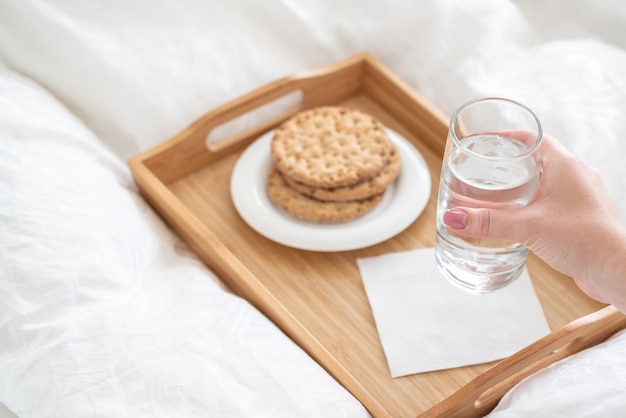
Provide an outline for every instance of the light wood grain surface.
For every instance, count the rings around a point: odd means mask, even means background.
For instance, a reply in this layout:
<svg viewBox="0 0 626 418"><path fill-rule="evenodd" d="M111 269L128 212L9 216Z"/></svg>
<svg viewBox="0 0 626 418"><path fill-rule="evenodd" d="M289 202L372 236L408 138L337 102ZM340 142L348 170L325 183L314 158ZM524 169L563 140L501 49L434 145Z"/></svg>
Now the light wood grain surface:
<svg viewBox="0 0 626 418"><path fill-rule="evenodd" d="M447 118L391 73L373 57L363 54L323 69L278 80L208 113L171 140L130 160L130 167L145 197L199 255L236 292L259 308L360 400L374 416L417 416L430 409L429 417L446 413L432 407L462 402L452 396L495 364L485 364L395 378L391 378L356 263L357 258L432 246L435 242L435 210L441 159L447 131ZM315 106L339 104L374 114L387 126L411 141L427 162L432 180L432 191L427 207L419 218L400 234L382 243L359 250L331 253L298 250L274 242L260 235L244 222L235 209L230 194L230 179L233 167L241 153L250 142L297 111ZM556 330L577 319L605 307L581 293L570 278L559 275L531 253L528 269L551 329ZM208 149L204 141L211 130L234 118L293 91L301 91L303 99L297 106L257 126L235 136L214 149Z"/></svg>

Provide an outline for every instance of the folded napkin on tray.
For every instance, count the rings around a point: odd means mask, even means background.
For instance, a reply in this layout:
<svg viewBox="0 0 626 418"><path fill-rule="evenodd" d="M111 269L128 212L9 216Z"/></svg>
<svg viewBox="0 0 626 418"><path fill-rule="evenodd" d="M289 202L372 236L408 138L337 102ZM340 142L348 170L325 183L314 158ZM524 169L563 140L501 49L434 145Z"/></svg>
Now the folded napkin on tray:
<svg viewBox="0 0 626 418"><path fill-rule="evenodd" d="M434 248L428 248L361 259L357 261L392 377L494 361L504 358L542 337L550 332L541 306L537 298L526 270L516 281L504 288L486 295L475 295L467 293L447 281L437 269Z"/></svg>

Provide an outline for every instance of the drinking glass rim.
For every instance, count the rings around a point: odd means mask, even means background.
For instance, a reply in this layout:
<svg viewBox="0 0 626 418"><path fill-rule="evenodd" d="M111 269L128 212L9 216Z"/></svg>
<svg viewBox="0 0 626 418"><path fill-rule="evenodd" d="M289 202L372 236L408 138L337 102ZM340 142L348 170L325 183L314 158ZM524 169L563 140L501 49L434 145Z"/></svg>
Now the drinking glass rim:
<svg viewBox="0 0 626 418"><path fill-rule="evenodd" d="M468 155L481 159L490 161L513 162L527 157L533 154L540 144L543 136L543 130L540 121L534 112L527 106L515 100L501 97L482 97L467 101L456 109L451 116L449 124L449 129L453 141L458 148ZM534 143L526 150L522 153L514 157L489 157L468 149L456 135L455 127L455 123L460 112L477 103L486 101L493 101L506 102L517 106L523 109L531 115L537 125L537 137Z"/></svg>

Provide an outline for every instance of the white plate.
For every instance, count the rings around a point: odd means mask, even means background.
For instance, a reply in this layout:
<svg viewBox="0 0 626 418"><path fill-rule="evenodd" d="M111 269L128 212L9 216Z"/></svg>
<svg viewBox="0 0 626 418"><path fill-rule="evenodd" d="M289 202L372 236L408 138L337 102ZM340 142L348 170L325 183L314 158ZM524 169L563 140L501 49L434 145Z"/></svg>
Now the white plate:
<svg viewBox="0 0 626 418"><path fill-rule="evenodd" d="M388 188L382 200L374 209L363 216L354 220L340 223L326 224L303 221L295 218L273 204L266 192L266 179L272 164L270 147L273 131L268 132L251 144L242 154L235 165L231 179L231 193L234 204L240 215L248 225L264 236L279 243L299 249L328 252L352 250L367 247L384 241L398 234L410 225L421 213L427 204L431 190L431 181L427 164L416 148L406 139L394 131L387 129L388 135L398 147L402 161L402 167L398 177Z"/></svg>

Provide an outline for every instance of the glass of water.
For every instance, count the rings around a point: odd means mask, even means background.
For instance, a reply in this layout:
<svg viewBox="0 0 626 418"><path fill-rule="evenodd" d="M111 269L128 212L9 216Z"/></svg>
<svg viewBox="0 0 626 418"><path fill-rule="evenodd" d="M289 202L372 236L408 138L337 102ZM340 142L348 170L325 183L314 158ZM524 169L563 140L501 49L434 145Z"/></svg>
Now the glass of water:
<svg viewBox="0 0 626 418"><path fill-rule="evenodd" d="M505 286L515 280L524 269L528 249L518 243L501 240L471 238L457 234L443 223L444 212L455 207L492 208L513 208L525 206L535 194L540 174L536 151L542 139L542 128L539 120L529 108L510 99L489 97L472 100L462 105L452 114L442 166L438 198L436 250L437 264L445 277L468 292L479 294L488 293Z"/></svg>

